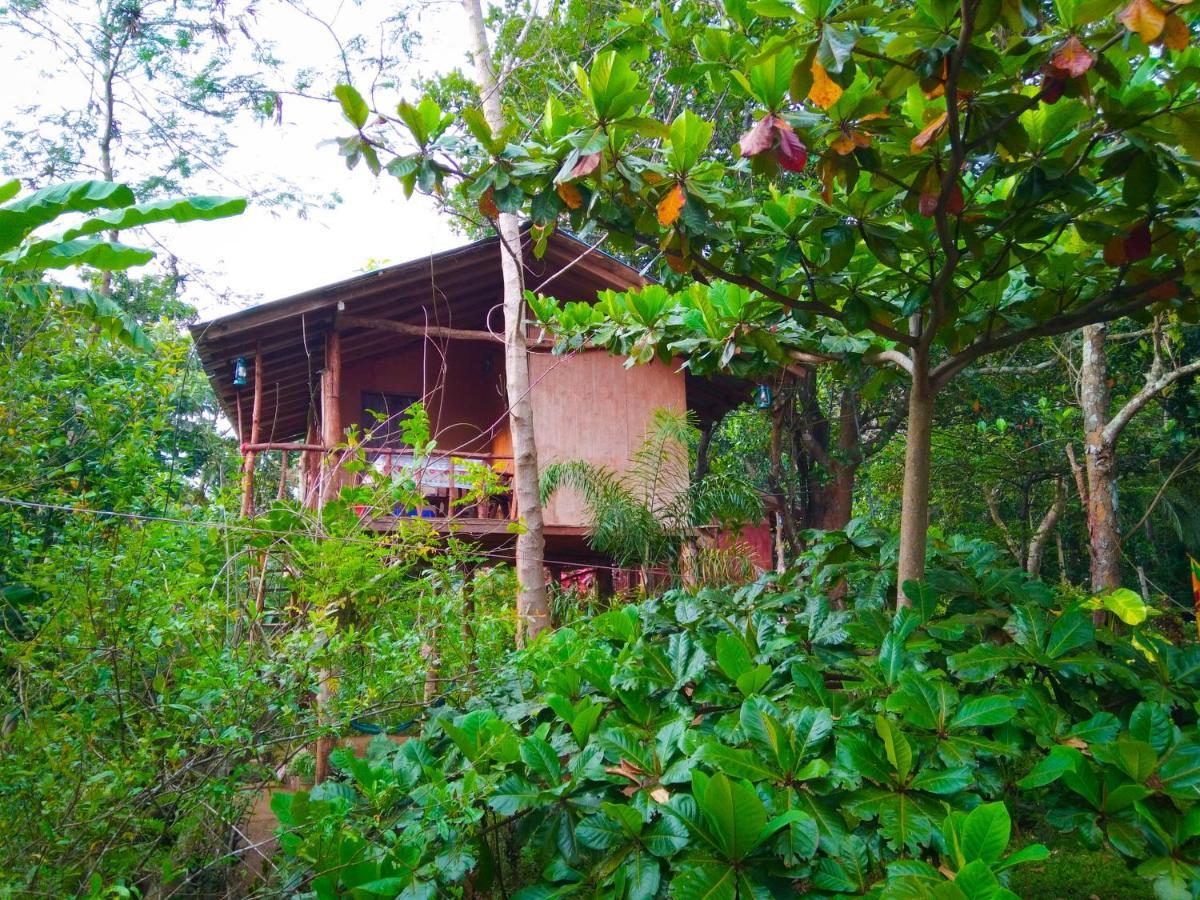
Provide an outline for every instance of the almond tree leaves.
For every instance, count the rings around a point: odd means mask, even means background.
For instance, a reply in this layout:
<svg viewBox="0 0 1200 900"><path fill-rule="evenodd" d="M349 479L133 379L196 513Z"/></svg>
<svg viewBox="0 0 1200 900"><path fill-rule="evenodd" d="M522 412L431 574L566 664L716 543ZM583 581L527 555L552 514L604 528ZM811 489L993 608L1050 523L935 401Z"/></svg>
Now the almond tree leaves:
<svg viewBox="0 0 1200 900"><path fill-rule="evenodd" d="M808 94L809 99L822 108L827 110L837 102L843 94L842 87L832 80L823 66L818 62L814 60L811 67L812 75L812 85Z"/></svg>
<svg viewBox="0 0 1200 900"><path fill-rule="evenodd" d="M1162 33L1166 24L1167 15L1151 0L1134 0L1118 15L1118 19L1128 31L1137 33L1145 43L1149 44L1155 41Z"/></svg>
<svg viewBox="0 0 1200 900"><path fill-rule="evenodd" d="M687 201L686 192L681 184L673 184L656 206L657 217L659 224L664 227L669 227L677 221Z"/></svg>
<svg viewBox="0 0 1200 900"><path fill-rule="evenodd" d="M743 157L754 157L770 152L775 160L782 166L790 171L799 172L803 170L807 162L808 154L807 148L800 140L790 125L778 116L769 113L743 136L739 144Z"/></svg>
<svg viewBox="0 0 1200 900"><path fill-rule="evenodd" d="M1091 68L1095 59L1091 52L1084 46L1076 36L1072 35L1056 52L1051 60L1051 65L1073 77L1079 77Z"/></svg>

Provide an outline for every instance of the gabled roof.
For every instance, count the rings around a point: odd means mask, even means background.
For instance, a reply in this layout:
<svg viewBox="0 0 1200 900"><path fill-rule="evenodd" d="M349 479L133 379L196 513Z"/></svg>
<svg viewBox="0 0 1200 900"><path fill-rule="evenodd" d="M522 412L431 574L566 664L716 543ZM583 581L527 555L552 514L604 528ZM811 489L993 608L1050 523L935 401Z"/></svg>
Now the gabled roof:
<svg viewBox="0 0 1200 900"><path fill-rule="evenodd" d="M461 329L502 331L499 238L490 237L447 251L395 265L193 325L190 329L205 371L228 418L235 423L241 418L249 428L254 391L232 385L234 364L240 356L251 362L260 347L263 355L264 399L261 439L269 443L303 439L319 394L318 377L324 366L325 338L339 314ZM543 258L537 260L525 244L525 285L563 300L593 301L602 289L625 290L648 282L637 271L616 258L558 230L549 237ZM713 421L748 397L749 385L729 377L705 379L688 374L687 403L704 420ZM378 329L342 330L342 359L363 359L422 340Z"/></svg>
<svg viewBox="0 0 1200 900"><path fill-rule="evenodd" d="M490 314L501 300L501 273L498 238L492 237L449 250L195 324L190 329L205 370L226 414L236 423L239 401L244 422L250 422L253 392L248 388L238 390L231 382L237 357L253 360L257 348L262 347L264 381L263 441L286 441L302 437L307 429L310 403L317 390L317 378L324 365L325 336L340 309L348 315L464 329L487 329ZM646 283L637 271L608 254L559 231L551 234L543 258L535 259L527 246L524 263L526 286L566 300L592 300L603 289L623 290ZM364 358L420 340L380 331L357 329L342 332L343 359ZM490 318L492 330L503 329L498 309Z"/></svg>

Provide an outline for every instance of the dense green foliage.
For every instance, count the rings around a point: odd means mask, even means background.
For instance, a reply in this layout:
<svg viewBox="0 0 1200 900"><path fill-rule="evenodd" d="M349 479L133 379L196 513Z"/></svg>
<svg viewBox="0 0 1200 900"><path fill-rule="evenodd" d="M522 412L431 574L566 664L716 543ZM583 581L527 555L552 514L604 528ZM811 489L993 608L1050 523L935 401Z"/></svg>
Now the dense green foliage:
<svg viewBox="0 0 1200 900"><path fill-rule="evenodd" d="M340 755L345 781L276 800L295 877L310 877L318 897L346 890L431 897L468 877L479 890L496 878L529 883L521 898L579 895L708 897L880 895L886 897L995 897L1007 866L1045 855L1033 845L1005 858L1010 813L1020 830L1048 825L1125 854L1164 896L1189 896L1200 875L1190 863L1200 832L1200 745L1194 706L1200 681L1200 649L1174 647L1145 626L1095 629L1086 610L1007 568L986 545L954 541L943 548L911 611L886 612L890 544L862 530L823 542L796 571L730 592L670 593L558 632L514 660L499 684L460 710L439 710L422 737L397 746L378 744L366 761ZM856 602L851 610L830 610L822 581L848 576ZM504 858L502 835L522 848L519 867Z"/></svg>

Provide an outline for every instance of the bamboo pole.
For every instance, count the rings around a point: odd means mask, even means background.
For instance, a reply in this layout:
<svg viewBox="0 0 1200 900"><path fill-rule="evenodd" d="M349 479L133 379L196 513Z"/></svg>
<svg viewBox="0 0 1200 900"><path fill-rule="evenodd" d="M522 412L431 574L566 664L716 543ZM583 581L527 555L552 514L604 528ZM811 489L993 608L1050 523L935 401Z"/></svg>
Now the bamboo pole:
<svg viewBox="0 0 1200 900"><path fill-rule="evenodd" d="M334 330L326 335L325 366L321 380L321 437L323 445L329 449L322 458L323 471L319 479L318 508L338 494L340 455L336 448L344 438L341 419L340 394L342 368L341 335ZM318 687L315 701L318 723L328 727L328 709L332 696L331 682L335 676L331 667L318 671ZM323 734L317 740L314 753L315 759L314 783L320 784L329 776L329 758L335 742L331 735Z"/></svg>
<svg viewBox="0 0 1200 900"><path fill-rule="evenodd" d="M254 361L254 389L249 447L259 443L260 438L261 419L263 396L262 357L261 344L256 349ZM252 518L254 514L254 471L257 451L243 447L242 494L241 514L243 518ZM246 436L239 434L240 439L244 440Z"/></svg>
<svg viewBox="0 0 1200 900"><path fill-rule="evenodd" d="M381 330L407 336L427 338L439 338L477 342L504 343L504 336L487 330L460 329L442 326L406 323L383 318L354 316L345 314L339 314L336 321L336 327L340 330L354 329ZM535 340L527 340L527 347L550 347L554 345L555 340L543 337ZM589 342L583 346L591 348L592 344Z"/></svg>

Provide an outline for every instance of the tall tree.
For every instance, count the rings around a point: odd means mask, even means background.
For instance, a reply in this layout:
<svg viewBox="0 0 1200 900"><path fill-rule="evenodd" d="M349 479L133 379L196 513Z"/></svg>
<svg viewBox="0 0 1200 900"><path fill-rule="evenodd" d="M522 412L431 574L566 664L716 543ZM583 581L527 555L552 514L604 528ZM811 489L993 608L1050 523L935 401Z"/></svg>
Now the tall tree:
<svg viewBox="0 0 1200 900"><path fill-rule="evenodd" d="M1119 521L1117 441L1128 425L1148 404L1177 381L1200 373L1200 360L1184 362L1173 355L1164 332L1162 319L1158 317L1150 330L1152 354L1142 387L1117 408L1113 409L1112 386L1109 370L1108 329L1104 324L1084 327L1080 379L1080 400L1083 412L1086 485L1084 500L1086 507L1089 540L1091 587L1099 593L1121 587L1121 547L1123 538Z"/></svg>
<svg viewBox="0 0 1200 900"><path fill-rule="evenodd" d="M526 337L526 315L524 279L524 260L518 215L497 209L495 215L500 242L505 338L505 368L508 415L513 446L514 496L522 526L516 540L518 642L532 639L551 624L544 563L544 533ZM470 38L486 125L497 137L507 131L501 100L501 86L494 68L479 0L462 0L468 18Z"/></svg>
<svg viewBox="0 0 1200 900"><path fill-rule="evenodd" d="M921 0L913 10L811 0L802 5L730 3L723 22L694 43L692 62L669 73L684 91L692 79L717 79L754 123L735 148L712 146L713 126L685 107L668 125L648 116L650 96L632 62L649 48L692 46L681 7L659 22L636 16L621 17L621 39L578 76L579 97L549 96L540 132L524 143L424 142L412 165L432 165L477 193L502 182L541 229L550 229L564 212L575 228L606 229L612 242L653 247L698 286L672 294L614 299L604 305L605 321L586 321L586 314L544 307L547 317L642 357L685 355L691 362L725 344L716 367L735 372L798 361L856 360L892 367L907 384L906 454L898 569L900 585L923 576L929 515L931 433L936 399L959 373L988 354L1151 308L1195 304L1196 171L1190 155L1200 141L1196 82L1185 74L1195 53L1187 49L1189 12L1138 0L1126 8L1065 0L1039 19L1022 19L1015 7L975 0L955 4ZM740 328L718 336L705 333L705 316L728 301L737 286ZM810 147L819 157L814 178L805 177Z"/></svg>

